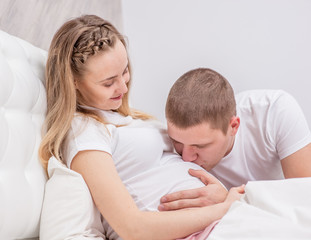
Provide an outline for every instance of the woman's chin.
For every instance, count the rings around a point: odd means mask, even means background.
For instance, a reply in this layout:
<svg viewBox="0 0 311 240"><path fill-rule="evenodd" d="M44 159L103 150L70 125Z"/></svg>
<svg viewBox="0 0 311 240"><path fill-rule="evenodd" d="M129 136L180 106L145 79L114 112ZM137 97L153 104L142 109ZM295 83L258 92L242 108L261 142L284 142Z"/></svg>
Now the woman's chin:
<svg viewBox="0 0 311 240"><path fill-rule="evenodd" d="M112 106L111 110L116 110L120 108L122 104L122 100L121 99L120 103L113 106Z"/></svg>

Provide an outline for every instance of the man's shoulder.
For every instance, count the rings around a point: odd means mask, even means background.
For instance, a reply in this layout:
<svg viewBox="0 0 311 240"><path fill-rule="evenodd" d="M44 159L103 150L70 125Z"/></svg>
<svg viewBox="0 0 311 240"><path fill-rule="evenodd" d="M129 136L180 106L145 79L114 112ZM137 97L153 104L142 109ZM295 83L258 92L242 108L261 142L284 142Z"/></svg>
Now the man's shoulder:
<svg viewBox="0 0 311 240"><path fill-rule="evenodd" d="M278 102L279 99L293 99L293 98L290 94L283 90L279 89L256 89L254 90L249 90L240 92L235 95L238 107L239 106L247 106L266 105L270 105L273 103Z"/></svg>
<svg viewBox="0 0 311 240"><path fill-rule="evenodd" d="M251 97L258 97L260 98L264 96L271 97L277 96L285 94L285 95L289 94L284 90L280 89L253 89L251 90L247 90L239 92L236 95L235 93L236 98L246 97L250 98Z"/></svg>

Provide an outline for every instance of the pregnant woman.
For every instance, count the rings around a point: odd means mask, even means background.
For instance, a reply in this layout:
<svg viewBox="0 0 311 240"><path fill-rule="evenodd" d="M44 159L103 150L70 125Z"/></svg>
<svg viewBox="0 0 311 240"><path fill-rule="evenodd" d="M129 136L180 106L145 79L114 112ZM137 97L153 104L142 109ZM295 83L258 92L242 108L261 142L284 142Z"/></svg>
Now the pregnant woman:
<svg viewBox="0 0 311 240"><path fill-rule="evenodd" d="M105 20L93 15L87 15L66 22L56 33L50 46L46 69L47 112L46 123L46 132L40 147L40 156L46 168L51 155L63 162L71 169L82 175L91 193L93 199L104 219L104 223L109 239L159 239L163 240L181 238L202 230L225 214L232 202L238 199L244 191L243 187L233 188L228 194L224 191L224 201L210 206L199 208L176 211L162 212L157 211L161 196L174 191L205 186L196 178L191 177L188 173L189 168L201 169L196 164L183 162L179 155L175 154L165 131L158 122L148 115L130 108L128 100L131 70L124 37L119 33L115 27Z"/></svg>

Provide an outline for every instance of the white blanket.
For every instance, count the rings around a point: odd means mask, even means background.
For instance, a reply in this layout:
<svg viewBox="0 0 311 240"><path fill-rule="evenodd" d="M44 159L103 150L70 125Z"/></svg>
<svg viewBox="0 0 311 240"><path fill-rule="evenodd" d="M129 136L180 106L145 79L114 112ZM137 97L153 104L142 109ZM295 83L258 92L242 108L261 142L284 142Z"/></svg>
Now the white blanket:
<svg viewBox="0 0 311 240"><path fill-rule="evenodd" d="M297 179L290 179L274 181L260 181L247 183L245 190L247 194L239 201L235 201L227 213L216 226L209 236L208 240L231 239L256 239L264 240L269 239L284 239L311 239L311 178L299 178Z"/></svg>

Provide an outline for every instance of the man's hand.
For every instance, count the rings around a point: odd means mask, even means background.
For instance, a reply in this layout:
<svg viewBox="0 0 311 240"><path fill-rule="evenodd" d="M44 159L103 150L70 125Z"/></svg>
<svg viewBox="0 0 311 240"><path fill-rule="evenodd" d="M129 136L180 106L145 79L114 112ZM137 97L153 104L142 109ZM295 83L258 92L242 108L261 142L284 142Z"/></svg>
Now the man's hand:
<svg viewBox="0 0 311 240"><path fill-rule="evenodd" d="M199 170L189 169L189 173L191 176L199 178L206 186L200 188L188 190L181 191L173 193L166 195L161 198L161 203L158 208L161 211L174 210L195 207L199 207L206 206L222 202L226 199L228 192L224 186L213 176L207 172L203 170Z"/></svg>

